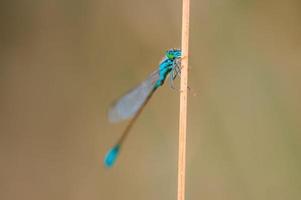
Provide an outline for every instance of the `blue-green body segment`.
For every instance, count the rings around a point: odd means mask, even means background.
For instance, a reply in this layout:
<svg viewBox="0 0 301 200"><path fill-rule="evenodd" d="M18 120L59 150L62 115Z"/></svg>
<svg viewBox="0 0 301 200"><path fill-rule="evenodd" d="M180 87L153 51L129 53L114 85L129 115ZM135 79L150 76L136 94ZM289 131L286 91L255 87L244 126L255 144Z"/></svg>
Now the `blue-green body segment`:
<svg viewBox="0 0 301 200"><path fill-rule="evenodd" d="M105 166L110 167L112 167L114 164L119 153L120 147L120 145L118 144L114 146L114 147L110 149L106 155L104 160Z"/></svg>
<svg viewBox="0 0 301 200"><path fill-rule="evenodd" d="M170 73L170 77L171 83L175 79L178 74L180 74L181 49L171 49L166 51L165 55L159 65L159 68L148 76L146 80L136 87L127 93L116 102L110 109L108 113L108 117L111 122L118 122L135 116L144 106L146 101L149 97L156 89L164 84L166 78ZM128 133L125 132L117 144L109 150L104 159L104 164L108 167L112 167L117 159L124 137L122 137Z"/></svg>
<svg viewBox="0 0 301 200"><path fill-rule="evenodd" d="M171 71L176 69L178 63L176 61L181 58L181 50L177 49L171 49L167 51L165 56L161 62L159 66L159 74L160 78L157 82L155 86L155 89L162 85L163 85L164 82L167 76Z"/></svg>

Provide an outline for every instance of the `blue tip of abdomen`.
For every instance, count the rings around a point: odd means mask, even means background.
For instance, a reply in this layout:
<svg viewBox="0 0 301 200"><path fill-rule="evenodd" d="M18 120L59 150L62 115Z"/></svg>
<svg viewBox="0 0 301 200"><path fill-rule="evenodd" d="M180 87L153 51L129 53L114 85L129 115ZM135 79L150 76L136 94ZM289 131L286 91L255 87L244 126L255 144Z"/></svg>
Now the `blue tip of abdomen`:
<svg viewBox="0 0 301 200"><path fill-rule="evenodd" d="M120 144L117 144L108 151L104 159L104 163L106 167L112 167L116 161L117 158L119 153L120 148Z"/></svg>

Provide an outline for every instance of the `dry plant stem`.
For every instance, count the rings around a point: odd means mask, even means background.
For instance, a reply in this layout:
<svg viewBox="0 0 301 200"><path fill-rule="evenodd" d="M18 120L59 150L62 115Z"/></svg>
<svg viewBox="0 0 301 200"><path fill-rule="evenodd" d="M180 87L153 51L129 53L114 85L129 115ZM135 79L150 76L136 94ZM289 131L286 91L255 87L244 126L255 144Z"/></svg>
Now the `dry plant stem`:
<svg viewBox="0 0 301 200"><path fill-rule="evenodd" d="M180 98L180 102L179 125L179 142L178 163L178 187L177 200L185 200L185 177L186 155L186 140L187 118L187 99L188 77L188 55L189 33L189 14L190 0L183 0L182 11L182 42L181 46L182 52L182 56L183 58L181 62L182 67L181 72L181 76L180 91L181 89Z"/></svg>

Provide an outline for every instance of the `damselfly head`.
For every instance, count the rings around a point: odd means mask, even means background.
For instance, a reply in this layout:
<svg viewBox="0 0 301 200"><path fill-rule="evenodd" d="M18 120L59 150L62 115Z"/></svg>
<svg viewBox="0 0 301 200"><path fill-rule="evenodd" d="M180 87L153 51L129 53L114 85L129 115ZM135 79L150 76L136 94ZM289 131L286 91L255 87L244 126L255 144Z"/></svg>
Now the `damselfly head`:
<svg viewBox="0 0 301 200"><path fill-rule="evenodd" d="M181 50L180 49L172 48L173 49L168 49L170 50L166 51L166 57L169 59L174 59L182 57L181 56Z"/></svg>

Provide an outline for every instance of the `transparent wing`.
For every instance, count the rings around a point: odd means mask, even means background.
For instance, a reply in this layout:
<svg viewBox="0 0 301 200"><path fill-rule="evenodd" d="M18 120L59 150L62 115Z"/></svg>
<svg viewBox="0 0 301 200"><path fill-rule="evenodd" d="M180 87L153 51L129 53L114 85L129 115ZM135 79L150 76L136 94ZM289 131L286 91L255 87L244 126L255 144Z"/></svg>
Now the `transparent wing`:
<svg viewBox="0 0 301 200"><path fill-rule="evenodd" d="M143 104L146 99L147 99L148 95L152 92L155 87L156 82L159 80L159 70L156 70L147 77L147 79L140 84L138 86L131 90L115 102L110 108L108 113L108 117L109 121L113 123L121 121L129 118L134 116L135 114Z"/></svg>

